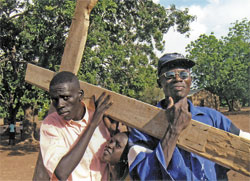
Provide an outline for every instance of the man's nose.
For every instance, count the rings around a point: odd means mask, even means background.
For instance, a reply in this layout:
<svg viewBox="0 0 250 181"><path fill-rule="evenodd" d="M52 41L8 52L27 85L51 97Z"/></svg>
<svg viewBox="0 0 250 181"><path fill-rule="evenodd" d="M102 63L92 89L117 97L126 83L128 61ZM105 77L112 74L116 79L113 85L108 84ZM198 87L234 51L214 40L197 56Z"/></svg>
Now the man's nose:
<svg viewBox="0 0 250 181"><path fill-rule="evenodd" d="M65 103L63 99L61 98L59 98L58 101L58 105L56 105L60 108L64 107Z"/></svg>
<svg viewBox="0 0 250 181"><path fill-rule="evenodd" d="M175 73L175 75L174 79L177 81L182 81L184 79L181 79L179 73Z"/></svg>
<svg viewBox="0 0 250 181"><path fill-rule="evenodd" d="M115 142L111 142L110 141L109 146L111 149L115 146Z"/></svg>

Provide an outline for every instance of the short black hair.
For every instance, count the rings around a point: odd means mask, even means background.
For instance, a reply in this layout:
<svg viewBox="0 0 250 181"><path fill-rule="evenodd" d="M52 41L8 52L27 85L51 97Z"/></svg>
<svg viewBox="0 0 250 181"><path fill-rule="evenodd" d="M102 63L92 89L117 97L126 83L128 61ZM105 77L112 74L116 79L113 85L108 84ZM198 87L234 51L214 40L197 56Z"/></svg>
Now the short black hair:
<svg viewBox="0 0 250 181"><path fill-rule="evenodd" d="M50 83L50 87L49 85L50 88L55 85L62 83L66 83L69 82L73 83L78 87L80 88L80 85L79 80L76 75L71 72L66 71L62 71L62 72L57 73L52 79Z"/></svg>

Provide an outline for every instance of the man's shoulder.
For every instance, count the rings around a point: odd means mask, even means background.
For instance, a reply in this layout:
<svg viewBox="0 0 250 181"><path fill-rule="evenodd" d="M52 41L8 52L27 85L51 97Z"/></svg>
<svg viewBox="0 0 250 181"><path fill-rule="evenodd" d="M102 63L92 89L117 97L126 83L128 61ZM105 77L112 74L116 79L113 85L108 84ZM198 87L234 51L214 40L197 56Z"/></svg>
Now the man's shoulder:
<svg viewBox="0 0 250 181"><path fill-rule="evenodd" d="M197 106L193 105L193 103L189 100L188 100L191 110L192 114L199 115L206 114L208 115L221 114L220 112L212 108L206 107Z"/></svg>
<svg viewBox="0 0 250 181"><path fill-rule="evenodd" d="M223 114L218 111L212 108L207 107L203 107L197 106L195 108L201 111L202 112L203 112L210 115L218 114L221 115L219 114Z"/></svg>
<svg viewBox="0 0 250 181"><path fill-rule="evenodd" d="M149 146L146 147L150 148L153 148L158 144L159 140L159 139L153 137L134 128L131 128L129 135L129 140L130 144L137 144L145 146L145 144Z"/></svg>
<svg viewBox="0 0 250 181"><path fill-rule="evenodd" d="M45 118L42 122L40 130L42 133L43 131L46 132L54 133L56 131L54 130L59 130L61 128L65 127L65 123L56 112L52 113L46 116Z"/></svg>
<svg viewBox="0 0 250 181"><path fill-rule="evenodd" d="M52 124L53 125L59 123L57 122L61 122L61 118L60 117L57 113L58 112L54 112L52 113L47 115L43 121L42 124Z"/></svg>
<svg viewBox="0 0 250 181"><path fill-rule="evenodd" d="M207 107L197 107L196 105L195 110L195 112L193 109L192 116L193 119L198 121L212 126L227 131L229 130L231 124L231 120L229 119L224 115L220 112L214 109Z"/></svg>

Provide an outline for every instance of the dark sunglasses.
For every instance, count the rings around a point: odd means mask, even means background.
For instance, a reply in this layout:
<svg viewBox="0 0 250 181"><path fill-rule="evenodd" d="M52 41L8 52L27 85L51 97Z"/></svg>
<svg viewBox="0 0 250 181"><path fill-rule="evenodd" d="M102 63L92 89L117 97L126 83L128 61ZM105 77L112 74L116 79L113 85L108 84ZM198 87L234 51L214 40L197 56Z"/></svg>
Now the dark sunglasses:
<svg viewBox="0 0 250 181"><path fill-rule="evenodd" d="M177 72L173 72L169 71L164 73L159 77L163 76L167 79L172 79L176 77L177 74L182 80L187 79L190 75L190 73L185 71Z"/></svg>

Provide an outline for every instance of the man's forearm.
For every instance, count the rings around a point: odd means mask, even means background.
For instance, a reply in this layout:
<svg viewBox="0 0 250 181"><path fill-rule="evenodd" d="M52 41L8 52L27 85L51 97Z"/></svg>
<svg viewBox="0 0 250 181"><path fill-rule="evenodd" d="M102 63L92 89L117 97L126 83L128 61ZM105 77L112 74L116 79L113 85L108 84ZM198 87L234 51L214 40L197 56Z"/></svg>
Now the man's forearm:
<svg viewBox="0 0 250 181"><path fill-rule="evenodd" d="M175 130L171 124L169 124L165 134L162 140L161 139L161 144L164 154L164 156L166 165L167 167L172 157L179 135Z"/></svg>
<svg viewBox="0 0 250 181"><path fill-rule="evenodd" d="M94 101L96 105L96 109L92 119L90 123L87 127L82 133L76 141L74 145L70 150L60 161L55 170L55 174L58 179L61 180L66 180L73 171L75 168L79 163L83 156L91 138L95 130L103 119L103 116L105 112L112 104L110 100L110 95L105 96L107 95L104 91L101 96L95 101ZM92 97L93 100L95 100L95 97Z"/></svg>
<svg viewBox="0 0 250 181"><path fill-rule="evenodd" d="M80 136L76 141L76 143L65 156L62 157L57 166L54 173L59 180L67 180L68 178L75 168L79 163L83 156L85 152L91 138L96 128L97 127L90 124L87 128Z"/></svg>
<svg viewBox="0 0 250 181"><path fill-rule="evenodd" d="M174 104L174 106L168 106L166 113L169 120L169 123L164 136L162 140L161 139L161 144L163 149L166 165L167 167L171 159L179 136L182 131L189 125L191 118L191 114L188 110L188 105L187 98L183 98Z"/></svg>

